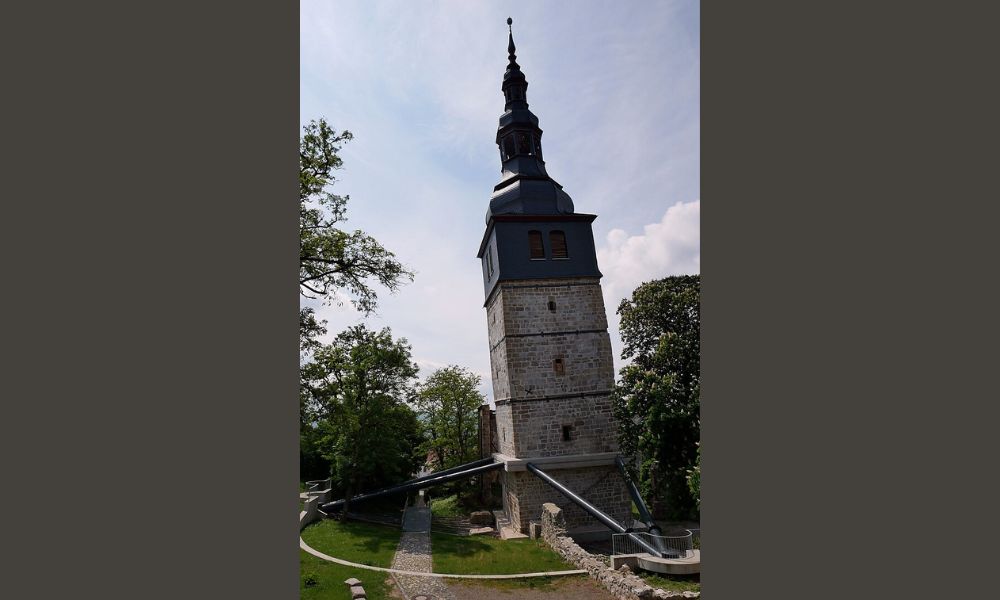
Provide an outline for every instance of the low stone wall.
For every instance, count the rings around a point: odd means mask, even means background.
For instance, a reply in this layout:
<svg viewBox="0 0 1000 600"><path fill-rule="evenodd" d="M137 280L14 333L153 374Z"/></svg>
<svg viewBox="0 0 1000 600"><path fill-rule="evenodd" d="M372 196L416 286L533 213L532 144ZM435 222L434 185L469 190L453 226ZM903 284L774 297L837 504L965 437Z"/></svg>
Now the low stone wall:
<svg viewBox="0 0 1000 600"><path fill-rule="evenodd" d="M582 548L566 534L566 524L562 509L550 502L542 505L541 526L541 536L550 547L564 558L578 567L587 571L591 577L600 582L619 600L657 600L671 598L700 598L700 592L685 592L667 591L651 587L642 579L625 568L618 571L613 570L605 563Z"/></svg>
<svg viewBox="0 0 1000 600"><path fill-rule="evenodd" d="M321 515L318 509L321 500L320 496L313 496L304 501L304 510L300 512L300 531L305 528L308 524L321 519Z"/></svg>
<svg viewBox="0 0 1000 600"><path fill-rule="evenodd" d="M307 525L322 518L322 514L317 510L320 505L331 501L332 495L332 490L330 486L330 479L325 480L306 482L310 489L299 496L307 496L303 501L303 511L300 512L300 531Z"/></svg>

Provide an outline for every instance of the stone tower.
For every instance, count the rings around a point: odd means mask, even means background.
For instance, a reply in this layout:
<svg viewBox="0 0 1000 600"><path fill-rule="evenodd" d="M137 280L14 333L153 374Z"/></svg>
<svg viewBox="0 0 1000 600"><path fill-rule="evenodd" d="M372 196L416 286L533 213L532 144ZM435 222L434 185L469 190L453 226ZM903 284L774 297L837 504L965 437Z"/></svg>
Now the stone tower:
<svg viewBox="0 0 1000 600"><path fill-rule="evenodd" d="M502 179L494 188L486 216L486 227L478 255L482 262L496 416L497 458L507 463L501 475L504 509L515 531L527 532L529 522L540 518L542 502L554 502L563 507L570 529L595 526L598 522L524 468L529 461L618 521L628 521L630 500L613 462L617 452L616 432L611 410L610 393L614 383L614 369L592 229L596 215L575 213L572 199L545 171L538 118L529 110L526 95L527 82L517 62L511 32L508 45L509 61L501 87L506 101L496 137L502 164Z"/></svg>

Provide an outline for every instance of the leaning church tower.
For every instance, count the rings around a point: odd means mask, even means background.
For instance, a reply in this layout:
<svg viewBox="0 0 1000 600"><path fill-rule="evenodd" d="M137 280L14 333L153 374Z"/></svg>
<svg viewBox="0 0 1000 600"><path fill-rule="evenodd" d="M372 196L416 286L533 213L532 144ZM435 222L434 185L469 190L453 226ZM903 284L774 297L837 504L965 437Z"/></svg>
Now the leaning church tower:
<svg viewBox="0 0 1000 600"><path fill-rule="evenodd" d="M614 384L614 366L592 228L596 215L575 213L572 198L546 173L538 118L529 110L526 98L527 81L518 64L511 32L508 46L509 62L501 83L505 103L496 138L502 162L502 178L493 191L486 216L486 227L478 254L482 263L496 418L497 459L506 463L501 475L504 509L513 531L527 533L529 522L540 519L542 502L553 502L563 507L570 530L595 526L598 522L525 469L529 461L618 521L628 522L631 502L614 461L618 449L610 395Z"/></svg>

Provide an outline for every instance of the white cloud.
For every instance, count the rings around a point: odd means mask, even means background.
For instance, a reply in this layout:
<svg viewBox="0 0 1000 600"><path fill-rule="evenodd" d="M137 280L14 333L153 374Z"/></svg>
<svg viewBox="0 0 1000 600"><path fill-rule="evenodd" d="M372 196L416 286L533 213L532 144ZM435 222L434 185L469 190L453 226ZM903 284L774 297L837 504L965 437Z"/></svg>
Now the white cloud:
<svg viewBox="0 0 1000 600"><path fill-rule="evenodd" d="M629 236L627 232L619 228L613 229L607 234L606 243L598 248L598 262L604 276L602 284L615 356L619 358L621 347L616 311L621 300L630 297L633 290L644 282L674 275L700 273L700 199L690 202L679 202L668 208L659 222L645 225L642 234Z"/></svg>
<svg viewBox="0 0 1000 600"><path fill-rule="evenodd" d="M348 228L368 232L417 272L416 280L392 295L379 288L379 315L365 318L350 306L317 306L317 316L329 320L327 341L348 326L362 321L372 328L391 327L394 336L410 341L423 378L439 365L458 364L483 375L483 392L492 397L486 320L480 265L476 257L490 192L501 174L494 136L503 105L500 83L507 60L507 16L513 16L518 59L529 81L528 99L545 132L543 142L549 173L567 189L580 213L598 213L595 229L613 347L619 349L616 304L642 281L698 270L698 203L683 203L664 212L663 198L699 198L699 75L698 2L691 0L615 5L597 0L575 1L571 12L561 4L515 0L503 4L454 0L419 3L303 0L301 8L301 113L303 121L322 116L357 136L342 149L344 165L333 192L350 195Z"/></svg>

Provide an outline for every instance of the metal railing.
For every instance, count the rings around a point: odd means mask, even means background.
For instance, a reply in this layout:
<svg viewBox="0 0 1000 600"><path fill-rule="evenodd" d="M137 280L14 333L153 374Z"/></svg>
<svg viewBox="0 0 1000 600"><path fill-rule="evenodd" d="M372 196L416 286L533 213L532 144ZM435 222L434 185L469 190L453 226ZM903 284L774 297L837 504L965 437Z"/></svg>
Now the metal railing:
<svg viewBox="0 0 1000 600"><path fill-rule="evenodd" d="M636 537L647 545L662 551L664 558L688 558L694 555L693 535L691 530L686 530L685 534L673 536L656 535L644 532L616 533L612 535L612 555L647 553L649 551L638 542Z"/></svg>

